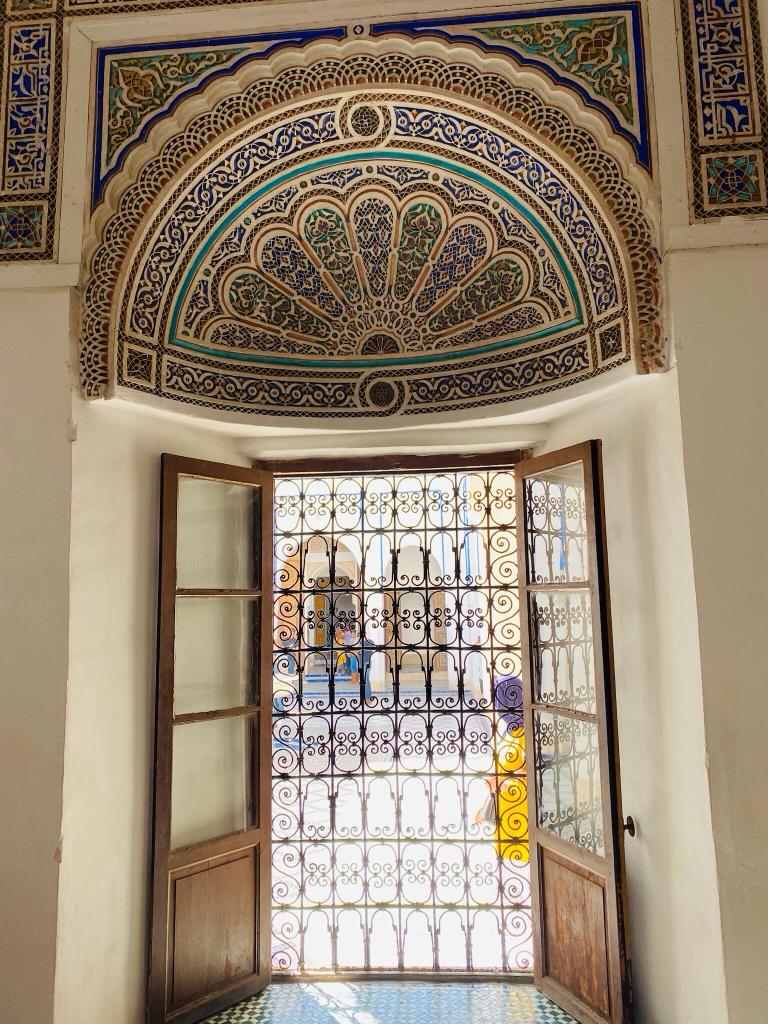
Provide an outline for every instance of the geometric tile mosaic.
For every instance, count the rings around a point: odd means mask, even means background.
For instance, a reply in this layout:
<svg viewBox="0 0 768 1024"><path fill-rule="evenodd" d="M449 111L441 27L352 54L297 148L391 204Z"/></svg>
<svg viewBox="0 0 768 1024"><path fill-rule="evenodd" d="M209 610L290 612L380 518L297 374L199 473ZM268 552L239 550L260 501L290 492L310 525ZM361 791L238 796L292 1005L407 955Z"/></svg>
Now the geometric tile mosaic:
<svg viewBox="0 0 768 1024"><path fill-rule="evenodd" d="M20 255L26 257L43 251L46 216L46 202L20 202L0 204L0 253Z"/></svg>
<svg viewBox="0 0 768 1024"><path fill-rule="evenodd" d="M765 181L763 161L763 153L759 150L743 152L720 152L702 155L703 173L705 177L705 208L710 211L760 206L765 204Z"/></svg>
<svg viewBox="0 0 768 1024"><path fill-rule="evenodd" d="M62 19L55 0L5 0L0 9L0 219L0 262L53 258L56 217L62 62Z"/></svg>
<svg viewBox="0 0 768 1024"><path fill-rule="evenodd" d="M768 164L768 108L759 21L755 0L681 0L680 19L683 64L686 84L691 173L692 211L695 218L706 218L768 213L765 175Z"/></svg>
<svg viewBox="0 0 768 1024"><path fill-rule="evenodd" d="M0 186L5 192L26 193L48 190L51 149L53 48L55 44L56 22L48 21L8 25L6 33L6 77L4 89L5 131L4 157L0 175Z"/></svg>
<svg viewBox="0 0 768 1024"><path fill-rule="evenodd" d="M368 982L310 982L274 984L262 993L210 1018L205 1024L375 1024L439 1024L574 1024L571 1017L527 983L479 982L418 982L372 981Z"/></svg>

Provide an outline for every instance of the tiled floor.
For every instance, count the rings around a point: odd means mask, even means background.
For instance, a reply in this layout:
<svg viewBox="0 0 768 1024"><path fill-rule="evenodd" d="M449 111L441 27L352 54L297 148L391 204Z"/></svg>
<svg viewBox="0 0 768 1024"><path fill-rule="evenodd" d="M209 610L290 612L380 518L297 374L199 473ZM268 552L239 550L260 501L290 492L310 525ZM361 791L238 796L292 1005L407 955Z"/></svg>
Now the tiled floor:
<svg viewBox="0 0 768 1024"><path fill-rule="evenodd" d="M572 1024L572 1018L540 994L530 984L478 983L455 982L432 984L425 982L310 982L273 984L267 991L211 1018L206 1024Z"/></svg>

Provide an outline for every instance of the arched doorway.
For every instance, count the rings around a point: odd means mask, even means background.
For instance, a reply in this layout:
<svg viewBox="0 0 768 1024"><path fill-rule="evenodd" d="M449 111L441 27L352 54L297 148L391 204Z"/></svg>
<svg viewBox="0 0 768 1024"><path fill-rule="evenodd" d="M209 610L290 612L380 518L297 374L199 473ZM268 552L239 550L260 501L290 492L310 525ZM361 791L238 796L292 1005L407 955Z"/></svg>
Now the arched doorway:
<svg viewBox="0 0 768 1024"><path fill-rule="evenodd" d="M343 46L310 43L299 53L282 51L272 62L253 60L183 101L138 144L111 182L95 218L86 263L80 362L84 391L92 397L119 394L156 405L172 402L224 418L406 423L547 400L554 391L665 367L666 355L659 325L658 270L643 176L601 120L515 61L429 41L363 40ZM434 696L432 684L444 671L449 694L451 671L448 644L434 638L440 669L416 648L416 597L397 608L407 635L400 660L381 649L366 653L361 631L349 627L366 613L353 588L334 596L331 551L327 582L311 596L310 648L321 635L323 647L294 662L297 676L315 677L319 706L362 684L361 702L387 697L390 676L398 703ZM455 670L458 692L486 708L477 744L484 746L501 681L474 648ZM609 959L596 993L580 993L606 1019L618 1019L625 975L614 906ZM438 949L437 906L417 907L394 938L403 965L406 947ZM166 850L156 860L156 913L168 911L162 888L181 867L182 850ZM349 949L367 929L358 909L330 928L332 949L342 931ZM175 935L160 923L156 972L167 974ZM543 891L572 884L554 861L538 878ZM448 907L443 930L466 935L470 926ZM544 753L559 749L529 720L525 729ZM169 1009L157 978L152 1012L160 1019ZM255 851L248 872L262 906L264 871L257 878ZM582 991L555 956L563 991ZM327 743L313 734L311 752L325 758ZM429 610L445 631L448 605ZM474 608L468 635L485 628ZM597 750L586 750L574 762L594 761ZM170 1008L187 1014L186 994ZM590 476L592 454L577 458ZM262 947L258 979L267 976ZM283 666L290 670L293 655L283 651ZM303 621L304 603L289 616Z"/></svg>

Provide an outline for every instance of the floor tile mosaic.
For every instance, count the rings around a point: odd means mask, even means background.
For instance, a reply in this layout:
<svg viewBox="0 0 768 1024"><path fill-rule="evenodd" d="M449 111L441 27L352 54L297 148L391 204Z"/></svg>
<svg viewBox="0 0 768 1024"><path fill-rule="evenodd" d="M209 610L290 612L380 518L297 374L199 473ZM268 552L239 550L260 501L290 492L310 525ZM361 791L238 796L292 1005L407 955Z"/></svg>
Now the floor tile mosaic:
<svg viewBox="0 0 768 1024"><path fill-rule="evenodd" d="M377 981L373 982L310 982L275 984L263 993L209 1019L208 1024L347 1024L440 1024L451 1021L467 1024L573 1024L573 1019L536 991L531 984L476 983L458 982L441 983Z"/></svg>

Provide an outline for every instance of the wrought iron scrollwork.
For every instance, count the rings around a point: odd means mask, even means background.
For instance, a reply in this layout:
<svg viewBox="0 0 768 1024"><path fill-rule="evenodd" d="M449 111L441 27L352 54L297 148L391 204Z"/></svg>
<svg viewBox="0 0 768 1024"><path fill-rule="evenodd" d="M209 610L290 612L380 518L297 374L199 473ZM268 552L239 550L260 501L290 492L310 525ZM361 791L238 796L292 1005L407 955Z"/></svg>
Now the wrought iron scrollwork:
<svg viewBox="0 0 768 1024"><path fill-rule="evenodd" d="M527 807L522 708L513 473L492 471L278 478L275 490L273 793L273 967L275 971L529 970L532 966Z"/></svg>

